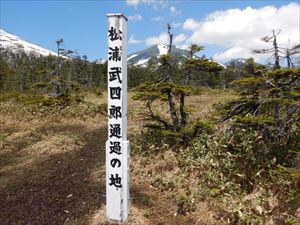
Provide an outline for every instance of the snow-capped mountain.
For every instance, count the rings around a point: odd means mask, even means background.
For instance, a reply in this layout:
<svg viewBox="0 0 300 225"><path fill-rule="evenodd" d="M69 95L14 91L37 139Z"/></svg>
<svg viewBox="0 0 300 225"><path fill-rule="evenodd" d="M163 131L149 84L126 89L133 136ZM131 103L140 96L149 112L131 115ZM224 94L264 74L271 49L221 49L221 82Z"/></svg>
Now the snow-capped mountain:
<svg viewBox="0 0 300 225"><path fill-rule="evenodd" d="M0 29L0 48L4 48L5 50L9 50L15 53L22 52L29 55L29 54L33 54L37 56L41 56L56 55L56 53L40 46L29 42L17 36L7 32L2 29Z"/></svg>
<svg viewBox="0 0 300 225"><path fill-rule="evenodd" d="M225 65L230 66L237 68L240 68L244 67L246 60L247 59L241 58L235 58L237 59L232 59L226 63L225 64Z"/></svg>
<svg viewBox="0 0 300 225"><path fill-rule="evenodd" d="M210 59L208 60L216 63L221 66L225 69L227 68L227 65L224 64L220 62L216 61L212 59Z"/></svg>
<svg viewBox="0 0 300 225"><path fill-rule="evenodd" d="M144 50L133 53L128 56L127 60L129 65L144 67L146 67L150 59L155 59L157 60L160 56L168 53L168 51L169 47L167 45L159 44L158 44ZM191 53L187 50L177 48L174 46L172 46L171 53L173 55L179 60L179 62L184 58L189 58ZM213 61L217 63L224 68L228 67L227 66L219 62L210 59L208 60ZM193 56L196 57L197 59L197 56Z"/></svg>
<svg viewBox="0 0 300 225"><path fill-rule="evenodd" d="M101 58L95 62L97 63L95 64L104 64L106 61Z"/></svg>
<svg viewBox="0 0 300 225"><path fill-rule="evenodd" d="M152 59L157 59L162 55L167 54L168 52L169 47L165 45L161 44L158 44L144 50L133 53L129 55L128 56L127 60L129 65L139 66L144 67L146 67L149 60ZM172 46L171 53L177 57L179 58L182 57L189 57L189 51L177 48L174 46Z"/></svg>

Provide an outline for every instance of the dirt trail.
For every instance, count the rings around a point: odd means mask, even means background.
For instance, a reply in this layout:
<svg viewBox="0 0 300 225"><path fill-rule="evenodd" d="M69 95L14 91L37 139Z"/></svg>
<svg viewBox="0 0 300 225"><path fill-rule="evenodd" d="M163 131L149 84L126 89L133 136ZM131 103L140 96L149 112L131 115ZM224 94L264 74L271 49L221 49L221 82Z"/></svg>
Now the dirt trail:
<svg viewBox="0 0 300 225"><path fill-rule="evenodd" d="M2 117L1 122L1 130L11 129L1 147L0 158L0 224L4 225L21 224L87 224L83 221L88 221L90 215L104 203L105 188L104 187L104 145L106 138L106 126L95 126L92 122L68 121L62 121L59 123L52 123L49 121L32 121L28 122L20 121L11 121L9 117Z"/></svg>

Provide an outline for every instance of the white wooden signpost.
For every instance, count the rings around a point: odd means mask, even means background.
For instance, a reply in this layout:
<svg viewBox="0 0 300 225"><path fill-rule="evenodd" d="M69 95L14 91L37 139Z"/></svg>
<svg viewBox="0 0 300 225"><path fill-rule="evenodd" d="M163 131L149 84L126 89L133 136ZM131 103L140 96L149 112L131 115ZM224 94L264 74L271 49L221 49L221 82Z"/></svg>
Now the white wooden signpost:
<svg viewBox="0 0 300 225"><path fill-rule="evenodd" d="M129 142L127 139L127 19L124 15L119 13L120 14L107 14L108 20L108 139L106 143L106 197L107 217L109 220L113 220L121 222L126 221L128 217L129 199Z"/></svg>

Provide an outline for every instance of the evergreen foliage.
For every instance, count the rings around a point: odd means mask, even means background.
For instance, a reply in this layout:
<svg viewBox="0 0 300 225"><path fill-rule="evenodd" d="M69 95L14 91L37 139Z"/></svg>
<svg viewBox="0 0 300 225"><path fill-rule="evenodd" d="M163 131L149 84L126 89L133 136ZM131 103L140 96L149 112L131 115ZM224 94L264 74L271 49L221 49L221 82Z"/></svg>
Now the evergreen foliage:
<svg viewBox="0 0 300 225"><path fill-rule="evenodd" d="M296 188L299 183L299 175L300 131L300 85L299 81L300 73L300 68L282 68L273 70L265 71L260 77L252 74L247 77L232 82L232 84L240 93L240 99L232 101L221 107L221 113L223 116L223 120L230 120L231 127L230 127L235 137L243 129L248 131L250 135L255 134L258 138L257 143L253 143L253 146L261 142L262 146L254 148L258 151L251 154L252 160L256 160L255 164L264 170L269 177L270 169L277 170L290 175L291 179L296 180ZM296 194L293 200L296 205L299 203L299 194ZM258 172L259 168L252 167L251 169Z"/></svg>
<svg viewBox="0 0 300 225"><path fill-rule="evenodd" d="M86 57L64 58L61 63L60 74L57 78L57 57L52 56L42 57L20 53L13 53L2 50L0 53L0 85L1 91L25 91L36 87L39 91L41 88L41 83L48 87L46 88L49 90L48 86L56 80L62 81L61 83L68 86L71 83L77 83L82 88L106 87L106 76L107 68L106 64L100 64L96 62L88 62Z"/></svg>
<svg viewBox="0 0 300 225"><path fill-rule="evenodd" d="M155 71L159 74L163 74L159 77L164 77L159 80L150 82L148 81L141 84L133 90L138 93L132 98L135 100L140 100L144 101L149 113L146 118L154 123L152 124L147 124L147 127L155 129L164 129L175 132L182 132L187 124L187 118L188 114L185 108L185 97L190 94L192 84L195 85L194 79L202 81L201 77L208 77L207 80L212 80L219 76L221 70L224 68L217 63L204 58L198 58L194 57L194 53L203 49L203 46L191 45L190 50L191 54L191 58L185 59L181 65L178 64L175 57L170 54L162 55L159 59L160 66ZM158 114L153 111L152 105L155 101L159 101L163 103L167 103L169 105L170 117L169 119ZM207 84L213 86L212 82Z"/></svg>

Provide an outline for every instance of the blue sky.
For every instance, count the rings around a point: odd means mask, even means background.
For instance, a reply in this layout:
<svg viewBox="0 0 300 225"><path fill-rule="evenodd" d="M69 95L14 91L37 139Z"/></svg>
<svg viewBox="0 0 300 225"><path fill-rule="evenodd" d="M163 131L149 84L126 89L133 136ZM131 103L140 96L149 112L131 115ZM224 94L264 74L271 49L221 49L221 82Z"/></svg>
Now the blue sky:
<svg viewBox="0 0 300 225"><path fill-rule="evenodd" d="M26 40L54 51L56 47L55 40L62 37L65 42L65 48L73 50L77 49L80 55L87 55L90 60L102 58L106 60L107 42L106 36L107 28L107 13L123 13L129 18L128 25L129 53L140 50L157 43L166 42L166 23L172 23L175 43L179 47L184 48L193 43L204 45L205 49L200 55L204 54L208 57L212 57L223 62L230 60L230 58L249 57L252 47L265 47L264 43L260 43L259 38L271 33L272 29L282 29L280 36L280 43L285 46L300 43L299 25L300 9L299 1L230 1L226 0L220 1L184 0L180 1L168 0L115 0L107 1L103 0L85 1L52 1L0 0L1 6L1 29L21 37ZM257 60L264 61L268 56L255 56Z"/></svg>

